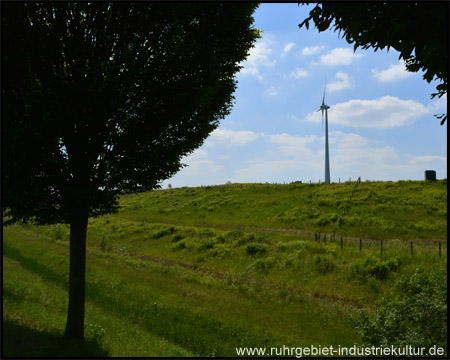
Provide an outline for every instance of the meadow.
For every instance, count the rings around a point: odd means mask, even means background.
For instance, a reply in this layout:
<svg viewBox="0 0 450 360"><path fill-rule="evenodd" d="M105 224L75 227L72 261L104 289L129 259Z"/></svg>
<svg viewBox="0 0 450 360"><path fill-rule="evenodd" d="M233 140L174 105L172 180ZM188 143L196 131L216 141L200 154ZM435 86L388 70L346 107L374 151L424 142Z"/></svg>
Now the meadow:
<svg viewBox="0 0 450 360"><path fill-rule="evenodd" d="M444 282L447 266L447 183L443 180L435 182L371 182L332 184L291 184L287 185L245 184L196 188L169 189L121 196L119 213L90 219L88 227L86 293L86 343L66 345L62 339L67 309L69 228L62 224L40 227L29 224L18 224L3 229L3 356L236 356L236 347L329 346L351 346L364 342L356 325L361 312L372 314L384 299L400 296L399 280L410 277L419 268L429 272L439 272ZM314 234L321 232L320 241Z"/></svg>

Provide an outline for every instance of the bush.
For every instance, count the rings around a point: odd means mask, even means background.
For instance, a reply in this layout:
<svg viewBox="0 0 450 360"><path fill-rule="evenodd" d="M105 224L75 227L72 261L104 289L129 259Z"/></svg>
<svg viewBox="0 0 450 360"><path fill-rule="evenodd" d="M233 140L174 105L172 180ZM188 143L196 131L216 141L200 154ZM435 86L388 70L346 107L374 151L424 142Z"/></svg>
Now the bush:
<svg viewBox="0 0 450 360"><path fill-rule="evenodd" d="M171 247L172 250L175 251L182 250L186 248L186 245L185 240L182 240L178 242Z"/></svg>
<svg viewBox="0 0 450 360"><path fill-rule="evenodd" d="M175 232L175 227L171 226L172 227L165 228L160 230L155 233L152 234L152 238L154 239L158 239L165 236L172 234Z"/></svg>
<svg viewBox="0 0 450 360"><path fill-rule="evenodd" d="M267 251L267 246L263 244L257 243L252 243L247 245L246 250L247 254L250 255L265 254Z"/></svg>
<svg viewBox="0 0 450 360"><path fill-rule="evenodd" d="M403 275L396 285L401 294L394 298L383 299L373 314L366 310L361 310L355 322L356 327L366 346L401 346L424 347L429 348L436 345L446 349L447 345L447 279L445 271L418 268L411 277Z"/></svg>
<svg viewBox="0 0 450 360"><path fill-rule="evenodd" d="M389 273L393 271L397 271L401 264L400 258L396 257L391 259L385 260L380 260L376 258L372 256L365 259L357 261L351 265L350 270L352 277L362 279L366 279L370 277L373 277L379 280L384 280L388 278Z"/></svg>
<svg viewBox="0 0 450 360"><path fill-rule="evenodd" d="M317 225L321 226L325 226L338 221L338 215L336 214L329 214L331 215L326 215L319 217L316 221Z"/></svg>
<svg viewBox="0 0 450 360"><path fill-rule="evenodd" d="M315 257L314 263L316 271L324 275L333 271L335 267L335 265L334 261L330 258L325 256L320 256L320 255Z"/></svg>
<svg viewBox="0 0 450 360"><path fill-rule="evenodd" d="M247 234L242 234L240 238L238 239L237 244L238 246L247 244L253 242L257 240L255 234L253 233L249 233Z"/></svg>
<svg viewBox="0 0 450 360"><path fill-rule="evenodd" d="M184 236L180 234L177 234L172 237L172 242L177 242L183 239L184 237Z"/></svg>
<svg viewBox="0 0 450 360"><path fill-rule="evenodd" d="M217 244L214 248L209 250L208 253L209 255L213 257L226 258L230 257L230 250L223 245L221 244Z"/></svg>
<svg viewBox="0 0 450 360"><path fill-rule="evenodd" d="M199 251L203 251L211 249L215 246L216 242L214 240L210 240L198 246L197 250Z"/></svg>
<svg viewBox="0 0 450 360"><path fill-rule="evenodd" d="M202 244L197 247L198 252L199 251L203 251L211 249L216 245L218 244L222 244L225 242L225 238L224 237L219 235L213 239L209 240Z"/></svg>
<svg viewBox="0 0 450 360"><path fill-rule="evenodd" d="M266 258L268 259L259 259L257 260L246 268L246 272L252 271L261 272L265 273L266 272L271 268L273 267L275 263L275 259L271 258Z"/></svg>
<svg viewBox="0 0 450 360"><path fill-rule="evenodd" d="M225 236L228 239L240 239L243 233L239 230L233 230L226 233Z"/></svg>
<svg viewBox="0 0 450 360"><path fill-rule="evenodd" d="M198 231L197 235L204 238L211 237L215 235L215 232L208 228L200 228Z"/></svg>

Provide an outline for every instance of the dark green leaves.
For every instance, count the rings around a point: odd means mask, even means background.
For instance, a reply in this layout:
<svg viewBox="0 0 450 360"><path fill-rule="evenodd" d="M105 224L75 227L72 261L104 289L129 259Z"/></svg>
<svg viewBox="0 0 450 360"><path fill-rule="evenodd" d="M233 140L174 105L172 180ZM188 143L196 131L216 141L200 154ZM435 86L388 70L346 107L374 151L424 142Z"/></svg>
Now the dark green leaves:
<svg viewBox="0 0 450 360"><path fill-rule="evenodd" d="M308 17L298 26L309 28L309 21L312 20L319 31L324 31L330 28L341 31L347 42L354 44L354 51L359 47L363 49L373 48L375 50L392 47L400 52L400 58L405 60L407 70L413 72L424 71L423 79L429 82L436 79L441 81L437 88L439 97L447 93L448 85L448 24L449 2L396 2L388 3L380 2L358 3L342 3L326 2L317 5L311 10ZM446 121L445 115L441 125Z"/></svg>
<svg viewBox="0 0 450 360"><path fill-rule="evenodd" d="M231 110L236 81L234 77L259 33L252 26L255 4L187 3L119 3L2 3L4 56L4 75L3 98L6 105L2 115L5 142L2 157L5 172L3 211L7 208L12 219L34 219L37 223L67 222L72 208L84 206L91 217L115 210L117 194L154 189L159 182L172 176L182 167L181 158L201 145L208 135Z"/></svg>

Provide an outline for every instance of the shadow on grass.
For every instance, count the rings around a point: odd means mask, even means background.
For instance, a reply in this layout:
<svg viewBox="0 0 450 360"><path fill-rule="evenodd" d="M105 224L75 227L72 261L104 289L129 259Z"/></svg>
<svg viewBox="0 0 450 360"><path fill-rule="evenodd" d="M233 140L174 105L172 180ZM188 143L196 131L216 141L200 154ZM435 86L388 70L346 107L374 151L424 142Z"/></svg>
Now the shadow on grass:
<svg viewBox="0 0 450 360"><path fill-rule="evenodd" d="M62 358L73 357L79 358L84 357L109 357L108 351L102 349L98 343L93 341L69 341L64 339L62 335L41 331L24 326L16 324L8 320L4 319L2 333L2 357L41 357L45 358L56 357Z"/></svg>

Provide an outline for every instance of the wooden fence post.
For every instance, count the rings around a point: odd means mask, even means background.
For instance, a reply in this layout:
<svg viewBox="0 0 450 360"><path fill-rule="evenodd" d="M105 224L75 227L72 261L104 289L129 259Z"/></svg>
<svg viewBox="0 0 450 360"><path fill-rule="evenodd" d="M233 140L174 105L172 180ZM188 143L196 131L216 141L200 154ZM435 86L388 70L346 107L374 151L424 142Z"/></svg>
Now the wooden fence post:
<svg viewBox="0 0 450 360"><path fill-rule="evenodd" d="M441 257L441 244L439 241L439 257Z"/></svg>
<svg viewBox="0 0 450 360"><path fill-rule="evenodd" d="M413 242L411 241L410 245L411 243L411 255L413 255Z"/></svg>
<svg viewBox="0 0 450 360"><path fill-rule="evenodd" d="M326 243L326 234L324 234L324 243Z"/></svg>
<svg viewBox="0 0 450 360"><path fill-rule="evenodd" d="M381 253L383 253L383 240L381 240L380 245L381 243L380 250L381 248Z"/></svg>
<svg viewBox="0 0 450 360"><path fill-rule="evenodd" d="M360 252L362 249L362 239L360 239Z"/></svg>
<svg viewBox="0 0 450 360"><path fill-rule="evenodd" d="M342 235L340 239L341 249L343 249L343 239Z"/></svg>

